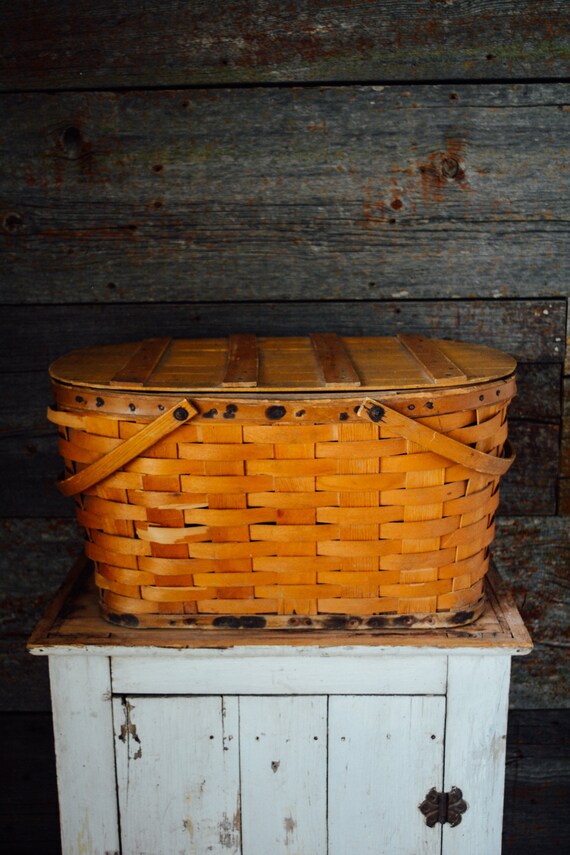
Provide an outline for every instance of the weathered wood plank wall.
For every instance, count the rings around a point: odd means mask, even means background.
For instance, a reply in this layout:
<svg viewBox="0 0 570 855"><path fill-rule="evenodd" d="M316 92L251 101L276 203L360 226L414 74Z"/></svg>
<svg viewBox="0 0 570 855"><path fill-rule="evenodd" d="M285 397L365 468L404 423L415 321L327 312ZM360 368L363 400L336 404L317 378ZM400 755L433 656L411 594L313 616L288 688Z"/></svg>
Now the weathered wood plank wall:
<svg viewBox="0 0 570 855"><path fill-rule="evenodd" d="M81 542L70 504L52 488L59 467L53 432L45 423L50 359L77 346L159 334L208 336L238 331L284 334L320 329L359 334L407 330L482 342L510 351L520 362L520 393L512 412L512 435L520 461L505 481L495 560L514 588L537 645L533 656L516 664L512 703L522 708L567 706L567 615L570 491L567 317L569 266L569 101L570 11L564 2L433 0L382 3L294 0L289 3L237 0L221 8L204 0L142 3L134 16L124 3L28 2L4 8L0 43L0 244L2 255L0 332L3 470L1 497L0 653L3 709L48 709L44 664L25 655L22 642Z"/></svg>
<svg viewBox="0 0 570 855"><path fill-rule="evenodd" d="M554 852L562 833L552 806L562 804L567 765L557 750L563 728L554 718L569 703L567 658L570 485L570 352L568 348L569 244L570 7L564 0L350 0L234 0L222 6L203 0L142 3L24 0L0 9L0 375L2 476L0 490L0 709L43 712L49 709L46 662L26 654L24 640L81 546L71 506L52 486L60 466L45 410L50 398L46 366L72 347L162 334L207 336L239 331L286 335L318 329L357 334L409 331L482 342L510 351L519 361L519 396L512 410L512 437L520 457L505 481L494 559L513 589L537 645L532 656L515 662L511 697L515 727L508 778L505 845L509 855ZM530 804L535 799L551 828L543 832ZM10 837L26 850L18 826Z"/></svg>
<svg viewBox="0 0 570 855"><path fill-rule="evenodd" d="M281 334L326 330L359 334L409 330L482 342L510 351L520 361L518 398L512 409L512 435L519 461L505 480L494 560L510 583L536 643L535 653L514 663L505 821L505 852L511 855L559 852L568 769L564 736L568 702L568 582L570 562L570 352L567 346L569 249L570 8L564 0L350 0L234 0L221 6L208 0L157 0L147 3L26 0L0 6L0 395L5 404L0 417L0 705L3 727L17 772L0 824L4 846L20 852L59 851L48 718L49 701L46 662L25 653L25 639L82 544L71 506L52 487L60 465L44 411L49 399L47 365L72 347L162 334L210 336L236 331Z"/></svg>
<svg viewBox="0 0 570 855"><path fill-rule="evenodd" d="M568 178L570 110L564 101L568 89L561 84L495 85L268 87L6 95L2 153L7 167L0 181L0 223L11 273L8 302L46 303L229 300L370 299L457 297L513 298L562 295L570 273L570 260L560 249L569 215Z"/></svg>
<svg viewBox="0 0 570 855"><path fill-rule="evenodd" d="M207 0L163 0L137 4L136 12L128 4L102 0L94 6L70 0L24 0L16 5L3 4L4 34L0 43L0 59L3 72L2 89L58 89L212 85L242 83L389 80L427 80L560 77L568 74L568 16L565 0L393 0L288 0L287 4L269 0L233 0L222 7Z"/></svg>

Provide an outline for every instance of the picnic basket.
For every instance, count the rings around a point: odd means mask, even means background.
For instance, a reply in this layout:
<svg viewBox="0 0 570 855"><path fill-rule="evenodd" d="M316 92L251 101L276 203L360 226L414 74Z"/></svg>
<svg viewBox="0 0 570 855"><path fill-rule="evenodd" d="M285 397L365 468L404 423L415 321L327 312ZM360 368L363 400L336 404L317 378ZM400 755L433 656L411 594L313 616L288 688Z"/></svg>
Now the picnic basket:
<svg viewBox="0 0 570 855"><path fill-rule="evenodd" d="M481 614L501 478L514 459L507 440L507 408L515 393L515 360L500 351L478 345L409 335L390 337L342 337L326 332L304 337L280 338L239 334L217 339L154 339L82 349L63 356L50 366L54 402L47 417L58 426L60 451L66 467L58 488L67 496L75 496L77 519L86 532L85 552L94 565L102 615L112 622L139 627L337 629L364 630L462 625Z"/></svg>

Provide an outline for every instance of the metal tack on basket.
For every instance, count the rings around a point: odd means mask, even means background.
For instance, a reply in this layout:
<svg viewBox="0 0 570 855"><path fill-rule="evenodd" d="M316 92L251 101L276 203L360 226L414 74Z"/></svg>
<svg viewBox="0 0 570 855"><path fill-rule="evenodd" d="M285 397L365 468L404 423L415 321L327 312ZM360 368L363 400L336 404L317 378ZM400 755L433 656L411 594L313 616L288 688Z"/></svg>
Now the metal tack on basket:
<svg viewBox="0 0 570 855"><path fill-rule="evenodd" d="M515 360L500 351L468 343L429 340L420 336L346 337L320 333L308 337L278 338L235 335L225 339L154 340L84 349L59 358L50 368L55 403L47 417L59 426L59 447L67 469L58 486L65 495L76 497L78 521L86 531L86 555L93 561L103 615L111 621L144 627L327 628L367 629L456 626L473 620L481 613L501 478L514 460L507 441L507 408L515 393Z"/></svg>

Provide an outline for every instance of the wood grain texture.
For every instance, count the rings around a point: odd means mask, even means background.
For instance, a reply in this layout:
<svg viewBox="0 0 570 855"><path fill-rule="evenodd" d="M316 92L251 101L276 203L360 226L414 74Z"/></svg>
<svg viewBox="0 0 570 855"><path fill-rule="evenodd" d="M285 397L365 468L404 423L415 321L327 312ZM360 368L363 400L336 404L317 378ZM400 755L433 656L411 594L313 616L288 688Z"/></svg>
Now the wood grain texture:
<svg viewBox="0 0 570 855"><path fill-rule="evenodd" d="M3 305L0 314L0 374L11 373L10 397L17 393L19 377L26 371L42 372L47 386L47 370L49 363L70 350L87 346L117 343L151 337L159 331L175 338L184 338L191 334L199 338L253 332L265 335L307 335L316 330L344 335L390 335L412 332L433 337L475 342L503 350L522 363L560 364L564 362L567 298L539 297L513 300L491 299L449 300L441 297L431 300L374 300L369 292L363 300L333 299L330 294L326 300L249 300L237 302L209 301L173 303L149 303L147 292L140 304L120 303L52 305Z"/></svg>
<svg viewBox="0 0 570 855"><path fill-rule="evenodd" d="M292 852L328 855L327 826L327 788L326 775L328 744L327 699L324 695L303 697L239 697L240 726L241 820L243 851L255 855L265 855L270 852L276 855L287 855Z"/></svg>
<svg viewBox="0 0 570 855"><path fill-rule="evenodd" d="M123 301L263 300L385 298L501 297L567 294L569 265L566 251L568 211L568 87L563 84L538 84L532 87L519 85L386 87L198 89L186 91L36 94L3 95L4 122L0 153L2 162L0 228L8 265L3 303Z"/></svg>
<svg viewBox="0 0 570 855"><path fill-rule="evenodd" d="M10 398L11 406L0 410L0 443L17 436L33 445L29 452L33 455L34 438L40 438L53 430L46 421L46 407L53 401L45 362L41 369L17 372L0 370L0 398L6 399ZM509 418L551 423L559 422L561 417L561 365L556 363L519 363L516 370L517 394L509 407ZM63 351L71 349L58 339L54 330L54 340L45 342L46 347L54 349L61 345ZM543 343L529 331L529 336L538 348L545 347ZM20 363L26 363L26 353L22 350ZM36 362L38 355L30 354L30 362ZM508 326L505 330L505 337L511 336ZM51 329L51 321L46 318L46 326Z"/></svg>
<svg viewBox="0 0 570 855"><path fill-rule="evenodd" d="M455 786L460 788L469 807L457 828L445 823L442 827L442 855L478 855L483 852L493 855L501 855L501 840L509 686L511 662L506 658L484 659L470 655L449 661L446 718L446 744L444 770L444 788L447 793Z"/></svg>
<svg viewBox="0 0 570 855"><path fill-rule="evenodd" d="M503 849L505 855L549 855L560 851L560 842L565 839L567 832L567 817L566 806L570 797L570 710L524 710L510 712L507 739L507 754Z"/></svg>
<svg viewBox="0 0 570 855"><path fill-rule="evenodd" d="M210 852L231 855L241 854L240 815L239 723L237 698L205 697L121 697L114 697L113 704L118 794L123 851L149 855L170 855L175 852Z"/></svg>
<svg viewBox="0 0 570 855"><path fill-rule="evenodd" d="M562 413L561 458L559 494L559 513L570 516L570 377L565 377L563 383L562 406Z"/></svg>
<svg viewBox="0 0 570 855"><path fill-rule="evenodd" d="M110 660L102 655L85 658L70 656L49 663L61 826L62 852L77 855L87 852L116 852L120 847L117 798L113 787L101 786L102 782L115 781L115 758L111 736L114 726L110 701Z"/></svg>
<svg viewBox="0 0 570 855"><path fill-rule="evenodd" d="M558 478L560 429L558 425L527 421L513 421L509 425L510 439L517 455L514 465L506 476L502 479L500 513L512 515L555 514L557 510L557 488Z"/></svg>
<svg viewBox="0 0 570 855"><path fill-rule="evenodd" d="M104 0L99 4L25 2L1 11L0 89L181 86L179 92L2 96L0 243L5 273L0 282L0 385L3 397L1 454L11 486L22 471L22 492L2 492L1 507L23 518L3 520L0 667L2 709L49 709L46 661L24 651L26 633L63 575L80 540L70 504L52 489L60 461L44 421L48 361L77 346L149 336L251 332L329 331L352 333L410 331L481 341L511 352L524 362L511 415L528 423L510 425L520 458L502 486L503 506L514 514L554 512L553 463L568 289L568 86L544 86L537 78L568 74L568 7L556 0L421 2L345 4L300 0L284 5L238 0L223 8L203 0L188 4L162 0L133 11ZM539 710L567 705L567 521L553 517L500 519L494 550L538 643L532 656L514 662L511 722L503 855L554 855L567 835L569 710ZM45 794L54 780L38 784L39 758L32 722L18 711L16 737L4 714L0 733L7 744L8 780L0 836L20 854L60 852L54 830L58 816L43 813ZM264 90L255 98L245 89L194 93L190 85L334 82L336 97L321 90ZM559 510L570 514L567 424L562 446ZM488 80L485 85L379 87L392 80ZM454 295L482 298L500 293L512 300L449 301ZM377 84L347 91L337 87L341 80ZM514 77L537 81L527 86L510 86ZM36 511L53 519L29 519L30 502ZM520 312L517 296L531 297ZM536 469L546 453L546 472Z"/></svg>
<svg viewBox="0 0 570 855"><path fill-rule="evenodd" d="M406 855L411 852L433 855L441 852L441 827L428 828L420 811L410 813L408 797L419 804L432 787L442 790L445 719L445 699L441 697L359 697L330 697L329 704L329 855L344 855L351 850L367 855L377 855L380 841L390 842L390 855ZM398 798L394 790L394 782L400 779L403 769L406 777L405 792Z"/></svg>
<svg viewBox="0 0 570 855"><path fill-rule="evenodd" d="M315 329L335 331L348 335L391 335L412 330L434 337L474 341L507 351L523 363L518 370L518 395L513 404L511 428L519 459L503 484L502 509L505 513L554 513L556 509L556 468L561 395L560 388L566 321L566 299L521 300L361 301L238 303L91 305L5 306L0 314L0 391L14 405L3 409L0 421L6 494L1 506L5 514L59 516L72 515L72 505L58 494L53 484L62 467L53 432L45 420L45 408L51 399L46 368L52 359L78 347L152 337L159 330L173 336L223 336L238 331L256 331L275 335L308 334Z"/></svg>
<svg viewBox="0 0 570 855"><path fill-rule="evenodd" d="M349 5L331 1L297 0L284 6L262 0L251 3L241 0L218 8L204 0L189 4L163 0L144 7L133 17L127 5L104 1L94 7L84 2L74 4L69 0L56 4L28 0L5 12L0 54L3 88L66 88L278 82L282 81L403 80L556 76L567 74L569 16L565 5L552 0L540 3L484 0L446 4L444 13L427 0L371 4L360 0Z"/></svg>
<svg viewBox="0 0 570 855"><path fill-rule="evenodd" d="M113 669L113 692L123 694L219 694L284 695L369 694L407 695L412 693L441 695L445 693L447 665L444 655L406 655L406 668L402 669L402 657L397 651L378 657L373 646L345 651L340 662L332 653L324 657L317 645L309 651L302 647L291 647L283 659L283 645L276 647L266 647L258 652L254 646L248 647L246 653L230 649L218 651L201 648L195 651L193 657L180 657L176 652L150 658L143 653L115 657Z"/></svg>
<svg viewBox="0 0 570 855"><path fill-rule="evenodd" d="M0 574L0 598L1 606L0 629L8 638L29 633L53 596L69 569L70 564L83 547L81 533L74 520L57 518L33 522L29 519L8 518L3 520L0 526L0 551L2 566Z"/></svg>
<svg viewBox="0 0 570 855"><path fill-rule="evenodd" d="M519 518L499 520L493 550L493 559L499 571L513 591L515 599L534 642L534 650L523 662L514 659L512 672L511 703L515 708L569 707L570 703L567 662L569 617L568 572L570 552L570 533L567 519L563 517Z"/></svg>
<svg viewBox="0 0 570 855"><path fill-rule="evenodd" d="M570 748L570 710L511 710L509 714L503 838L503 855L557 855L567 831L567 804L570 797L570 782L568 771ZM2 713L0 733L0 752L4 760L6 776L10 783L0 804L0 828L5 847L22 855L61 855L52 726L50 713Z"/></svg>

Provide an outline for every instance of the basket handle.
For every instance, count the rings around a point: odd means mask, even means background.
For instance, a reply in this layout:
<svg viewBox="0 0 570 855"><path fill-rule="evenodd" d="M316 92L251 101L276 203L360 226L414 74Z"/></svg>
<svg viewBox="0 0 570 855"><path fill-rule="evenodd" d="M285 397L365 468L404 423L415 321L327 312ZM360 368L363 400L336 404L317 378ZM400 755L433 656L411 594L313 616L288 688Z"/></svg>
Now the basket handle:
<svg viewBox="0 0 570 855"><path fill-rule="evenodd" d="M129 438L101 458L72 476L57 482L58 488L64 496L71 496L81 492L98 483L132 460L141 453L171 432L194 417L199 412L188 400L182 399L173 407L148 424L140 431Z"/></svg>
<svg viewBox="0 0 570 855"><path fill-rule="evenodd" d="M359 416L367 415L373 422L382 423L390 430L407 439L417 443L423 447L468 468L486 474L497 476L505 474L511 466L515 459L515 455L509 444L506 445L508 457L497 457L473 448L423 425L371 398L366 398L357 412Z"/></svg>

